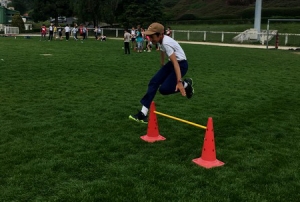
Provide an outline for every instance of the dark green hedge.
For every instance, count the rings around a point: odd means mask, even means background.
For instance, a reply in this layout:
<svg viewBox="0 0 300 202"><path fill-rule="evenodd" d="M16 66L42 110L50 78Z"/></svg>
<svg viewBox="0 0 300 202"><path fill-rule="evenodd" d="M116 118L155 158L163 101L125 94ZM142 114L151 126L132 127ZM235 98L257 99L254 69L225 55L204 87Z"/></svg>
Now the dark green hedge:
<svg viewBox="0 0 300 202"><path fill-rule="evenodd" d="M198 18L193 14L185 14L181 16L177 19L180 20L195 20Z"/></svg>
<svg viewBox="0 0 300 202"><path fill-rule="evenodd" d="M300 15L300 7L296 7L294 8L264 8L263 7L261 16L264 17L268 17L270 18L280 16L284 18L295 18L295 17ZM244 18L254 18L255 10L255 8L247 8L238 14L239 17Z"/></svg>
<svg viewBox="0 0 300 202"><path fill-rule="evenodd" d="M241 24L246 22L247 23L254 20L255 12L255 8L248 8L236 14L220 15L216 16L199 18L193 14L185 14L178 18L177 21L187 21L193 23L192 21L196 21L199 23L208 23L215 24L219 23L226 24ZM294 8L268 8L262 9L262 22L267 22L267 19L272 18L295 19L299 19L300 13L300 7L296 7Z"/></svg>
<svg viewBox="0 0 300 202"><path fill-rule="evenodd" d="M166 21L167 24L252 24L254 23L254 19L215 19L213 20L174 20Z"/></svg>

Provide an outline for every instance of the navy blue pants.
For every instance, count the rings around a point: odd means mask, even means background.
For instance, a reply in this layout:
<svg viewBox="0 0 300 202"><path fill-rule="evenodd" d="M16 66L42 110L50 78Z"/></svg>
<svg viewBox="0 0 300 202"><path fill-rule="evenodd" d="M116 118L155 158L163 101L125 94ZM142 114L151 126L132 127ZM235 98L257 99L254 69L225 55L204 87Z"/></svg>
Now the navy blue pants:
<svg viewBox="0 0 300 202"><path fill-rule="evenodd" d="M159 89L159 92L163 95L167 95L179 92L180 91L175 91L177 83L177 79L176 74L174 70L174 67L171 61L169 61L153 76L148 85L148 89L147 92L141 100L141 104L149 109L158 89ZM185 59L184 61L179 61L179 64L182 78L187 72L188 68L188 63Z"/></svg>

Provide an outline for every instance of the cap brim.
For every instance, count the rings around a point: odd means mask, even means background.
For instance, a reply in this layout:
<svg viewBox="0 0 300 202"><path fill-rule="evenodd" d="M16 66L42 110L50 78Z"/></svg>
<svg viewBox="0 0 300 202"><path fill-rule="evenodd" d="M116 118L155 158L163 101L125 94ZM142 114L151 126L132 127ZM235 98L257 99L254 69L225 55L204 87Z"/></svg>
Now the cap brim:
<svg viewBox="0 0 300 202"><path fill-rule="evenodd" d="M143 33L146 35L152 35L156 33L157 32L149 31L148 30Z"/></svg>

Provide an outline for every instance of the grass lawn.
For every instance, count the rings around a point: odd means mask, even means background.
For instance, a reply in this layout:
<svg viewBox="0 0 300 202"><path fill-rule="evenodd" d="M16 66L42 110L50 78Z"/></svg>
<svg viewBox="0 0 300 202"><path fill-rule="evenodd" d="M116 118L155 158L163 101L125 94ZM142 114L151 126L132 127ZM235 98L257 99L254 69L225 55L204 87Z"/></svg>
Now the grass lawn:
<svg viewBox="0 0 300 202"><path fill-rule="evenodd" d="M37 38L31 39L0 37L0 201L188 201L268 201L272 202L297 201L300 196L300 178L299 174L300 160L299 150L300 144L300 112L299 101L300 55L290 51L237 48L182 44L188 58L190 68L186 76L192 77L195 83L195 93L193 98L189 100L177 94L168 96L156 95L156 110L206 126L208 117L213 117L217 154L217 158L226 163L222 167L206 169L193 164L192 159L200 157L205 131L201 129L162 117L158 117L160 134L168 139L153 144L142 141L139 137L147 133L147 125L136 123L128 119L129 114L135 113L141 108L139 101L146 91L149 80L159 67L159 54L155 51L125 55L122 48L123 44L121 40L95 41L91 39L83 42L77 41L41 41Z"/></svg>

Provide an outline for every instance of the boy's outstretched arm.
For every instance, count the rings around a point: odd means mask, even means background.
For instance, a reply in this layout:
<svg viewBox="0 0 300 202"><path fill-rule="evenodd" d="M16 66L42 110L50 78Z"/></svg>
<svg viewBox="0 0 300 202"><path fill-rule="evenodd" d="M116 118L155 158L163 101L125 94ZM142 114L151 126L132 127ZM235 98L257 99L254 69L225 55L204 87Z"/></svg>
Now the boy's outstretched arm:
<svg viewBox="0 0 300 202"><path fill-rule="evenodd" d="M176 73L177 82L175 91L179 90L182 96L186 96L186 94L181 78L182 78L179 64L176 58L175 53L171 53L173 54L169 57L174 67L175 75Z"/></svg>
<svg viewBox="0 0 300 202"><path fill-rule="evenodd" d="M161 51L160 50L161 60L161 67L164 66L165 60L165 53Z"/></svg>

